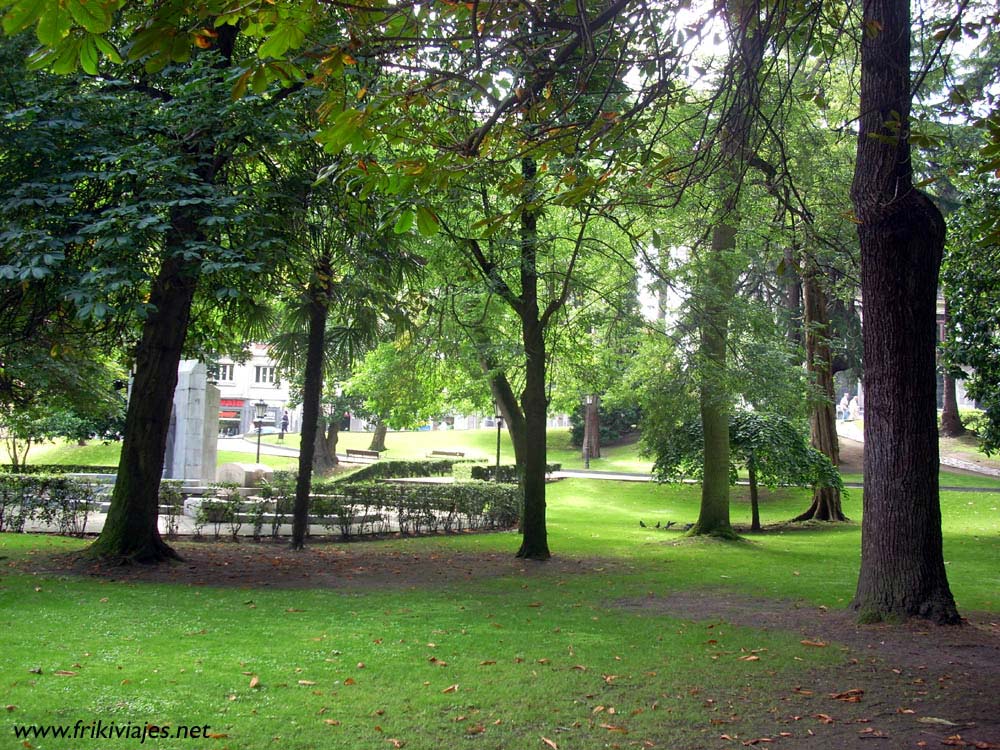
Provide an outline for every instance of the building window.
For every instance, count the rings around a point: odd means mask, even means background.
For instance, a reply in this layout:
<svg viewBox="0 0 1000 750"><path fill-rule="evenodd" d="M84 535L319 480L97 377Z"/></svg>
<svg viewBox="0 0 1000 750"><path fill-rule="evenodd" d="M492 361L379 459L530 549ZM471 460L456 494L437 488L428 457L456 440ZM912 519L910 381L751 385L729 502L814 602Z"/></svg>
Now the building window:
<svg viewBox="0 0 1000 750"><path fill-rule="evenodd" d="M217 367L217 379L221 382L232 382L234 379L234 364L219 364Z"/></svg>
<svg viewBox="0 0 1000 750"><path fill-rule="evenodd" d="M255 382L259 384L275 384L276 380L275 366L255 366Z"/></svg>

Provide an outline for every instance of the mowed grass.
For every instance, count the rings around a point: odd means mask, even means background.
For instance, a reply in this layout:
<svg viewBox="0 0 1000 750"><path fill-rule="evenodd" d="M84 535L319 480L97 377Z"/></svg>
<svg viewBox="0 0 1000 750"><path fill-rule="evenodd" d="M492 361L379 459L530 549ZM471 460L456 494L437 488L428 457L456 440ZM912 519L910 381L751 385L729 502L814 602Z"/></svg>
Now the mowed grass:
<svg viewBox="0 0 1000 750"><path fill-rule="evenodd" d="M688 589L783 597L830 607L845 607L853 592L858 566L859 531L856 525L749 536L738 544L682 538L679 532L654 529L655 522L695 520L698 488L568 479L549 486L550 544L556 556L575 559L572 565L525 563L521 572L460 583L336 590L239 589L126 583L22 572L22 563L83 546L77 539L0 535L0 654L0 697L6 706L3 746L17 747L12 726L90 722L211 726L209 741L146 740L151 748L317 748L448 747L545 748L543 736L564 748L717 746L720 733L750 737L765 729L737 718L753 706L759 715L807 712L793 686L809 687L812 670L831 668L847 656L837 647L809 648L798 634L732 627L717 621L685 621L620 605ZM961 608L997 611L998 494L944 493L942 498L949 578ZM354 552L375 556L402 550L434 551L447 566L449 552L514 552L516 534L419 538L351 545ZM786 519L806 506L807 492L767 492L761 505L765 523ZM33 748L69 750L81 742L31 739ZM738 490L732 516L738 523L750 514ZM100 740L101 750L136 747L135 741ZM860 491L848 495L847 514L860 516ZM245 544L241 554L267 554L267 547Z"/></svg>

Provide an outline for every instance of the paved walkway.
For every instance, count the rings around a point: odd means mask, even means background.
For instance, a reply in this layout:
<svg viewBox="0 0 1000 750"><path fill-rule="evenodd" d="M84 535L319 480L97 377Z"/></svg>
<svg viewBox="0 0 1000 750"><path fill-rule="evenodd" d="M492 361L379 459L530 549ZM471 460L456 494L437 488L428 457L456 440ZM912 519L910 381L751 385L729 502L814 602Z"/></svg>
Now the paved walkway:
<svg viewBox="0 0 1000 750"><path fill-rule="evenodd" d="M951 455L941 455L940 460L941 465L996 478L1000 478L1000 469L982 465ZM854 441L860 444L864 442L863 430L861 425L852 421L837 421L837 431L840 438Z"/></svg>

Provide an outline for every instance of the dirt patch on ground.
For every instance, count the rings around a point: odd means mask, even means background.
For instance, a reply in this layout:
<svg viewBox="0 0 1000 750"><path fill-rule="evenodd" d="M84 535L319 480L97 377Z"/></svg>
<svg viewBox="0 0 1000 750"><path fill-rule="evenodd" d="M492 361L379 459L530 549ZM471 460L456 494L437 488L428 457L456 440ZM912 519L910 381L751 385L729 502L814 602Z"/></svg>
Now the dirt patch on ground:
<svg viewBox="0 0 1000 750"><path fill-rule="evenodd" d="M845 661L833 669L815 670L800 685L776 686L779 696L776 709L771 711L774 729L759 737L734 737L739 743L765 746L780 743L787 747L830 748L891 748L946 747L1000 748L1000 622L989 614L969 613L962 627L942 627L921 623L863 626L856 624L850 611L828 609L798 602L740 597L721 592L692 591L614 603L619 608L652 612L694 621L724 622L742 626L793 632L817 648L840 648ZM765 717L742 716L757 727ZM727 734L725 723L719 723L719 736Z"/></svg>
<svg viewBox="0 0 1000 750"><path fill-rule="evenodd" d="M306 588L351 590L358 589L425 587L503 576L558 576L626 568L621 563L558 557L544 563L516 559L511 552L497 553L462 552L446 549L410 552L397 549L381 549L376 545L327 544L314 541L306 551L293 551L283 539L277 542L243 543L221 542L177 542L171 544L183 559L159 565L109 566L77 553L24 560L16 564L18 568L40 573L70 575L133 582L268 589Z"/></svg>

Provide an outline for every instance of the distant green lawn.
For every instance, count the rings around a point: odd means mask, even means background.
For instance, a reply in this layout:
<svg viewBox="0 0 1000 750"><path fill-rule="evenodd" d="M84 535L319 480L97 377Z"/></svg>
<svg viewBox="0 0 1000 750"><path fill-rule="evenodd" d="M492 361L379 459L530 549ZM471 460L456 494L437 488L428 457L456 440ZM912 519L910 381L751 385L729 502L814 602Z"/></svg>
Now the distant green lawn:
<svg viewBox="0 0 1000 750"><path fill-rule="evenodd" d="M567 479L549 486L549 540L555 556L577 559L572 571L526 562L522 573L404 588L260 590L129 583L20 572L19 562L81 547L80 540L0 534L0 649L0 678L7 707L0 746L16 748L11 725L72 724L78 720L142 724L207 724L218 737L205 742L148 741L145 746L162 750L365 748L543 748L543 736L565 749L596 750L611 746L716 747L720 732L752 738L774 730L759 723L773 705L781 715L814 711L791 688L809 689L818 671L836 670L846 656L839 648L814 648L800 642L802 634L673 619L650 611L622 609L617 602L690 589L798 599L810 606L845 607L858 575L858 525L749 536L741 543L681 539L680 533L651 528L659 520L693 521L697 513L698 488ZM948 492L942 494L946 557L951 584L962 609L1000 611L998 495ZM518 541L512 533L352 543L351 551L373 556L433 550L445 566L453 550L513 553ZM809 493L791 490L764 494L764 523L789 517L806 506ZM92 744L106 750L136 748L135 741L102 740L96 744L31 740L38 750L64 750ZM806 727L789 720L790 746L807 747ZM744 493L738 489L732 512L735 522L749 518ZM848 516L859 518L861 493L853 490L845 501ZM267 547L247 543L240 554L267 554ZM740 717L744 712L758 717L756 725Z"/></svg>
<svg viewBox="0 0 1000 750"><path fill-rule="evenodd" d="M387 450L381 455L385 459L425 459L435 450L464 452L467 457L494 462L496 457L496 432L493 428L463 431L428 431L390 432L386 440ZM35 446L29 457L30 463L62 463L88 465L117 465L120 448L118 443L105 444L93 441L84 447L60 441ZM603 456L590 462L590 469L600 471L648 474L652 468L652 460L641 456L639 443L601 448ZM548 431L547 452L549 462L561 464L564 469L582 469L584 465L580 451L569 445L569 429L553 429ZM983 476L972 476L943 469L940 478L942 486L1000 488L1000 479ZM348 448L367 449L373 435L367 432L342 432L339 437L338 451L342 453ZM247 442L248 452L219 451L217 463L246 462L254 456L254 441ZM295 457L262 454L261 461L275 469L294 470L298 465ZM282 442L274 435L263 436L262 443L298 447L299 434L289 433ZM508 435L504 430L501 434L501 463L513 463L513 453ZM844 474L844 481L861 482L861 474Z"/></svg>

